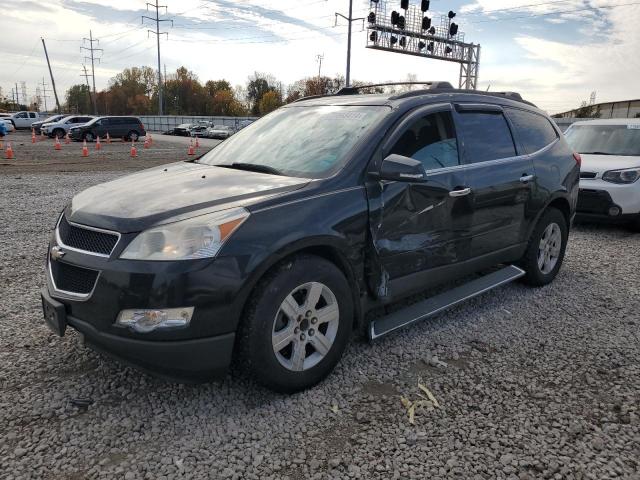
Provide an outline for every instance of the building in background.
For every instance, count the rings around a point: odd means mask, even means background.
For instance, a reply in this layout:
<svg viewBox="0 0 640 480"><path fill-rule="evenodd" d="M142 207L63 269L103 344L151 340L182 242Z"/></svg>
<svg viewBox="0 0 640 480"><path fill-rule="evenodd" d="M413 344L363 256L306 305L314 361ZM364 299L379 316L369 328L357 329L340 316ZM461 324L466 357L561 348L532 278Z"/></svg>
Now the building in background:
<svg viewBox="0 0 640 480"><path fill-rule="evenodd" d="M604 119L611 118L640 118L640 99L635 100L629 100L594 104L590 105L584 105L576 109L554 115L554 118L600 118Z"/></svg>

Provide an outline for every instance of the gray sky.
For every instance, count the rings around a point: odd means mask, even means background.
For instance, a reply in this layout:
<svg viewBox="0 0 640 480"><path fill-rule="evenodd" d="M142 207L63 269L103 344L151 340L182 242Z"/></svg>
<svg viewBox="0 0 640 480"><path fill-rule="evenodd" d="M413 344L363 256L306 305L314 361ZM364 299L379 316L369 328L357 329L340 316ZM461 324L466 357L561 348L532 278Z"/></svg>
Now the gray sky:
<svg viewBox="0 0 640 480"><path fill-rule="evenodd" d="M458 13L457 19L468 40L482 45L479 89L516 90L551 113L576 107L595 90L599 101L640 98L640 28L640 0L432 0L431 9L436 17L452 9ZM173 29L167 21L161 29L170 33L161 40L162 60L169 73L182 65L195 72L202 81L225 78L235 85L245 83L248 75L255 71L270 73L287 84L303 77L317 74L316 54L324 54L323 75L345 74L346 28L344 20L334 27L334 12L348 13L348 0L163 0L169 11L164 17L174 19ZM96 69L97 89L105 88L110 78L127 66L156 65L155 37L146 33L153 25L142 26L140 16L147 13L144 0L19 0L4 4L0 22L3 40L0 44L0 85L3 94L9 95L16 82L25 81L29 98L43 80L51 87L40 37L46 39L60 97L71 84L85 82L81 75L85 52L79 49L90 28L104 50ZM459 65L403 55L365 49L366 32L361 31L361 24L354 24L352 75L353 79L371 81L403 80L411 73L421 80L446 80L457 84ZM365 17L369 10L369 1L354 0L354 15Z"/></svg>

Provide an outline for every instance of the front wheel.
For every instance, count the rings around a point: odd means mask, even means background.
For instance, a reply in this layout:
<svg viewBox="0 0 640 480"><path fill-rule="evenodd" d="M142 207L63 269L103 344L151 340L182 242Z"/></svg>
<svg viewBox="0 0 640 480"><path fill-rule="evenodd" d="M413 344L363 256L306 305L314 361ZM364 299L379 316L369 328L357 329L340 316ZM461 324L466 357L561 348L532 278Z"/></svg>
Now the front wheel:
<svg viewBox="0 0 640 480"><path fill-rule="evenodd" d="M353 322L353 307L350 293L351 289L344 275L333 263L315 256L303 255L295 257L279 266L261 282L252 295L246 317L241 326L239 336L238 361L256 380L272 390L290 393L306 389L318 383L331 372L340 359L348 341Z"/></svg>
<svg viewBox="0 0 640 480"><path fill-rule="evenodd" d="M94 136L93 133L89 132L87 132L83 135L83 139L87 141L87 142L91 142L94 140Z"/></svg>
<svg viewBox="0 0 640 480"><path fill-rule="evenodd" d="M568 230L566 218L560 211L554 208L550 208L542 215L531 236L525 254L519 263L526 273L523 279L527 284L534 286L542 286L551 283L556 276L563 262L568 238Z"/></svg>

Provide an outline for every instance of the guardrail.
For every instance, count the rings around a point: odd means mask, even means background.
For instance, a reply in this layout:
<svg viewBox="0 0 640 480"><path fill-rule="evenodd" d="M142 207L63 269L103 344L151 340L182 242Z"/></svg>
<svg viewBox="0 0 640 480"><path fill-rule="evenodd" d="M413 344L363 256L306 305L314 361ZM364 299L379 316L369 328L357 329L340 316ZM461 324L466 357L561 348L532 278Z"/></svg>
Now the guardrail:
<svg viewBox="0 0 640 480"><path fill-rule="evenodd" d="M224 125L233 127L237 130L241 122L248 120L253 121L259 117L235 117L213 116L139 116L147 131L156 132L164 132L181 124L186 123L211 122L215 125Z"/></svg>

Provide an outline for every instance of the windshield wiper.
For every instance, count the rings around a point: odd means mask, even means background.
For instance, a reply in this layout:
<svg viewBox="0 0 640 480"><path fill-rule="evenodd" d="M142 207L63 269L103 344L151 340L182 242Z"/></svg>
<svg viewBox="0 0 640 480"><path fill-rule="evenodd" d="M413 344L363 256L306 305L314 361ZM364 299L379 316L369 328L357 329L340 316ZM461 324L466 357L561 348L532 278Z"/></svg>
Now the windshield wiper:
<svg viewBox="0 0 640 480"><path fill-rule="evenodd" d="M616 155L612 153L611 153L596 151L592 152L583 152L583 154L592 155Z"/></svg>
<svg viewBox="0 0 640 480"><path fill-rule="evenodd" d="M227 165L215 165L221 167L241 170L250 171L261 173L265 173L275 175L283 175L282 172L277 169L270 166L259 164L237 162Z"/></svg>

